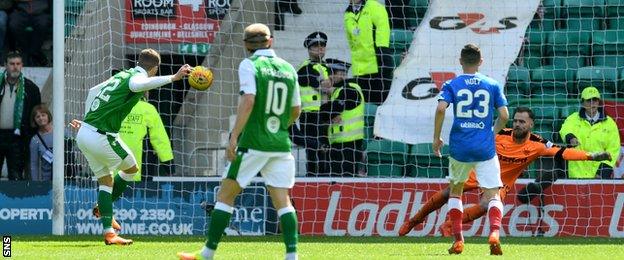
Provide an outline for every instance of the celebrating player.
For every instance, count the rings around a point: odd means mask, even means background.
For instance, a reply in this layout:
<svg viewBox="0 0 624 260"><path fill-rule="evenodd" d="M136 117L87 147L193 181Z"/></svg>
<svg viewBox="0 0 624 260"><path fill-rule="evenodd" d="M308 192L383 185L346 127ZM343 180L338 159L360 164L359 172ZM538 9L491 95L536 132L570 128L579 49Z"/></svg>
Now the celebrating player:
<svg viewBox="0 0 624 260"><path fill-rule="evenodd" d="M573 160L590 160L595 161L610 160L611 156L608 152L602 152L590 153L575 149L558 147L530 131L534 125L534 113L527 107L518 107L515 111L513 118L513 129L505 129L496 134L496 151L499 157L503 187L500 191L501 200L505 198L506 194L514 185L517 179L530 164L541 156L553 156L558 159ZM398 235L403 236L410 232L415 226L423 222L430 213L442 207L448 199L449 193L449 187L434 194L416 214L402 225ZM463 223L468 223L486 214L487 204L481 203L466 209L463 214ZM474 170L464 185L464 192L477 189L479 185ZM446 221L440 228L444 236L449 236L451 232L451 221Z"/></svg>
<svg viewBox="0 0 624 260"><path fill-rule="evenodd" d="M286 259L297 259L296 247L298 238L297 226L297 218L289 196L289 189L294 186L295 176L295 163L292 155L288 129L299 116L301 103L296 71L290 64L277 56L271 48L272 40L269 28L263 24L252 24L244 29L244 41L246 49L253 55L240 63L239 70L240 90L241 96L236 119L226 152L228 158L231 162L223 177L210 223L207 240L202 250L195 253L178 253L179 259L212 259L225 228L229 225L235 198L259 171L263 176L273 203L280 219L286 251Z"/></svg>
<svg viewBox="0 0 624 260"><path fill-rule="evenodd" d="M481 52L478 46L468 43L461 51L460 62L464 74L444 83L439 98L439 102L436 110L433 141L433 150L435 155L441 156L440 152L443 142L440 136L446 110L450 103L454 106L454 119L450 134L449 187L450 194L448 202L450 208L449 213L455 240L448 252L452 254L461 254L464 247L464 240L462 232L462 215L463 209L461 197L464 184L468 177L471 170L475 169L476 175L483 192L482 201L488 205L491 232L489 237L490 253L494 255L501 255L502 251L500 246L499 231L503 208L498 192L502 184L500 177L500 166L495 152L494 133L500 131L505 125L508 119L507 101L498 82L477 72L482 63ZM499 115L493 131L492 126L495 107Z"/></svg>
<svg viewBox="0 0 624 260"><path fill-rule="evenodd" d="M136 67L116 74L102 83L90 89L85 104L85 116L83 121L73 120L71 124L76 128L79 128L76 139L77 145L84 155L99 184L97 212L101 215L105 244L109 245L114 244L123 245L132 244L132 240L122 238L118 236L112 226L113 206L112 202L119 198L127 186L127 182L131 182L138 170L134 156L118 135L121 123L134 106L143 96L144 92L179 80L190 73L191 67L187 64L183 65L175 75L161 76L155 77L160 64L160 54L152 49L144 49L140 53ZM122 171L113 179L112 174L118 170Z"/></svg>

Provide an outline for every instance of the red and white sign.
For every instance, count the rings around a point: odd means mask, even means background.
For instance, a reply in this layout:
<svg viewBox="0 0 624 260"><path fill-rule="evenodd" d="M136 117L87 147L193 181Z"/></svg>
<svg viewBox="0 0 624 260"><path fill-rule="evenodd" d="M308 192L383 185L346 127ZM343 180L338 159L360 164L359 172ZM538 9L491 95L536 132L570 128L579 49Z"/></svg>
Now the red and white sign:
<svg viewBox="0 0 624 260"><path fill-rule="evenodd" d="M526 29L531 21L539 4L538 0L515 1L479 0L437 0L431 2L425 17L416 30L409 50L400 66L395 70L389 97L377 111L374 126L375 136L410 144L431 143L434 121L434 112L438 102L436 97L443 82L463 73L459 62L460 52L464 45L471 43L479 45L482 53L483 63L479 71L504 85L509 66L515 61L523 42ZM447 114L442 134L443 139L447 141L453 117L452 113L453 109L447 109Z"/></svg>
<svg viewBox="0 0 624 260"><path fill-rule="evenodd" d="M124 36L126 43L162 43L166 42L177 43L209 43L213 42L215 32L219 30L219 21L208 17L217 17L211 14L216 10L217 6L206 6L206 4L211 5L221 1L187 0L126 0L125 17L125 32Z"/></svg>
<svg viewBox="0 0 624 260"><path fill-rule="evenodd" d="M397 236L400 225L418 211L430 196L447 185L445 180L416 179L409 182L402 180L383 182L377 180L369 182L364 179L334 179L325 181L298 182L292 190L292 194L300 223L300 233L304 235L359 236ZM510 191L505 201L502 235L519 237L534 236L540 226L544 236L624 237L624 184L620 181L594 180L560 180L545 192L544 205L540 210L535 198L533 204L520 204L516 199L515 190ZM446 219L447 207L430 214L427 220L408 235L417 236L440 235L438 228ZM486 236L490 233L486 215L464 226L465 236ZM464 206L479 202L477 192L464 193ZM528 182L524 180L523 184L516 184L516 191Z"/></svg>

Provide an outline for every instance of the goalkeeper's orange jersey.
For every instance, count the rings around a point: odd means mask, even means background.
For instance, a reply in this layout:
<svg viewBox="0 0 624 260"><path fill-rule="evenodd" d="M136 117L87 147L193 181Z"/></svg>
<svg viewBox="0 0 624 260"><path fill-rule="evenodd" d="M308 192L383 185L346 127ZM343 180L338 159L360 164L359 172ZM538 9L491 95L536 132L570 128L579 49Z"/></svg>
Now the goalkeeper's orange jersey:
<svg viewBox="0 0 624 260"><path fill-rule="evenodd" d="M501 168L501 179L505 188L513 187L517 179L532 162L541 156L551 156L561 157L566 160L589 160L589 153L575 149L559 147L544 139L538 135L531 133L524 142L519 144L514 142L513 138L512 129L502 129L496 136L496 150ZM473 187L478 186L478 184L474 170L470 173L468 181L464 184L469 187Z"/></svg>

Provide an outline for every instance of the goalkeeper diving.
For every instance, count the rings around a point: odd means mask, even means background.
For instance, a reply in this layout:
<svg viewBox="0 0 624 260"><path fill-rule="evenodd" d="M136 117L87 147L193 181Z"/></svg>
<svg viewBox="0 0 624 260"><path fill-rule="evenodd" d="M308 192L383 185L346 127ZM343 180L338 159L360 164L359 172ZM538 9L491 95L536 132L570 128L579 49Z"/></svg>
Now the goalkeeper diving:
<svg viewBox="0 0 624 260"><path fill-rule="evenodd" d="M539 157L548 156L566 160L587 160L598 161L611 160L611 155L604 151L590 153L576 149L559 147L531 132L534 125L534 115L531 109L527 107L518 107L515 111L513 118L513 129L502 129L496 136L495 142L501 168L501 179L503 183L503 187L499 192L502 201L514 185L516 181L528 166ZM403 223L399 231L399 236L405 236L416 226L422 223L430 213L440 208L448 201L449 193L448 187L434 194L412 218ZM464 210L463 214L462 223L467 223L481 217L487 213L487 200ZM478 189L479 185L473 170L464 185L464 192ZM448 219L440 228L444 236L450 236L451 232L450 223Z"/></svg>

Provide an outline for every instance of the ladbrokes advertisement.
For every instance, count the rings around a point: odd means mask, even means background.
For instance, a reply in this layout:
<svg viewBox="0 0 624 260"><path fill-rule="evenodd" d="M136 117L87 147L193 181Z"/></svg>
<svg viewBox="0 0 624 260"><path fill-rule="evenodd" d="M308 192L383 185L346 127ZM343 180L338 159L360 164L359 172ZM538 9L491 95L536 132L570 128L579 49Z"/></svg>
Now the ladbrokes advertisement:
<svg viewBox="0 0 624 260"><path fill-rule="evenodd" d="M293 192L301 225L300 230L302 234L314 235L351 236L397 236L400 225L419 210L429 197L439 190L447 186L446 181L441 179L424 182L407 181L382 183L358 181L351 182L301 183L297 184ZM620 181L604 181L588 180L580 181L560 180L545 192L543 206L535 199L533 204L520 204L513 189L504 201L504 217L501 231L504 235L521 237L538 235L549 236L589 236L624 237L624 183ZM408 236L440 235L438 228L446 219L447 207L430 214L424 224L416 227ZM465 236L487 236L489 232L489 225L485 216L469 224L464 224ZM478 194L468 192L464 197L464 205L471 205L478 202ZM518 183L515 188L517 190L524 185Z"/></svg>
<svg viewBox="0 0 624 260"><path fill-rule="evenodd" d="M447 185L444 179L414 179L392 180L335 178L330 180L300 179L291 193L298 216L301 235L354 236L397 236L400 225L419 210L429 197ZM507 236L526 237L540 235L545 236L624 237L624 182L616 180L559 180L545 192L541 206L537 198L530 204L522 204L516 200L516 191L526 184L528 180L520 180L504 201L504 215L501 233ZM141 235L204 235L210 217L206 209L213 205L219 179L204 181L178 180L174 182L146 182L130 187L115 205L114 215L122 227L122 234ZM0 230L8 234L50 234L52 229L52 200L50 183L16 182L0 182ZM277 214L271 209L270 198L261 182L244 190L235 203L230 226L226 231L229 235L262 235L277 232ZM96 201L95 184L88 182L89 186L73 184L66 185L65 224L65 234L100 234L102 230L101 222L92 215L91 210ZM446 206L430 214L423 224L416 227L408 236L440 236L439 227L446 219L447 210ZM486 236L489 226L486 216L464 226L466 236ZM477 192L469 192L463 197L464 205L472 205L478 202Z"/></svg>

